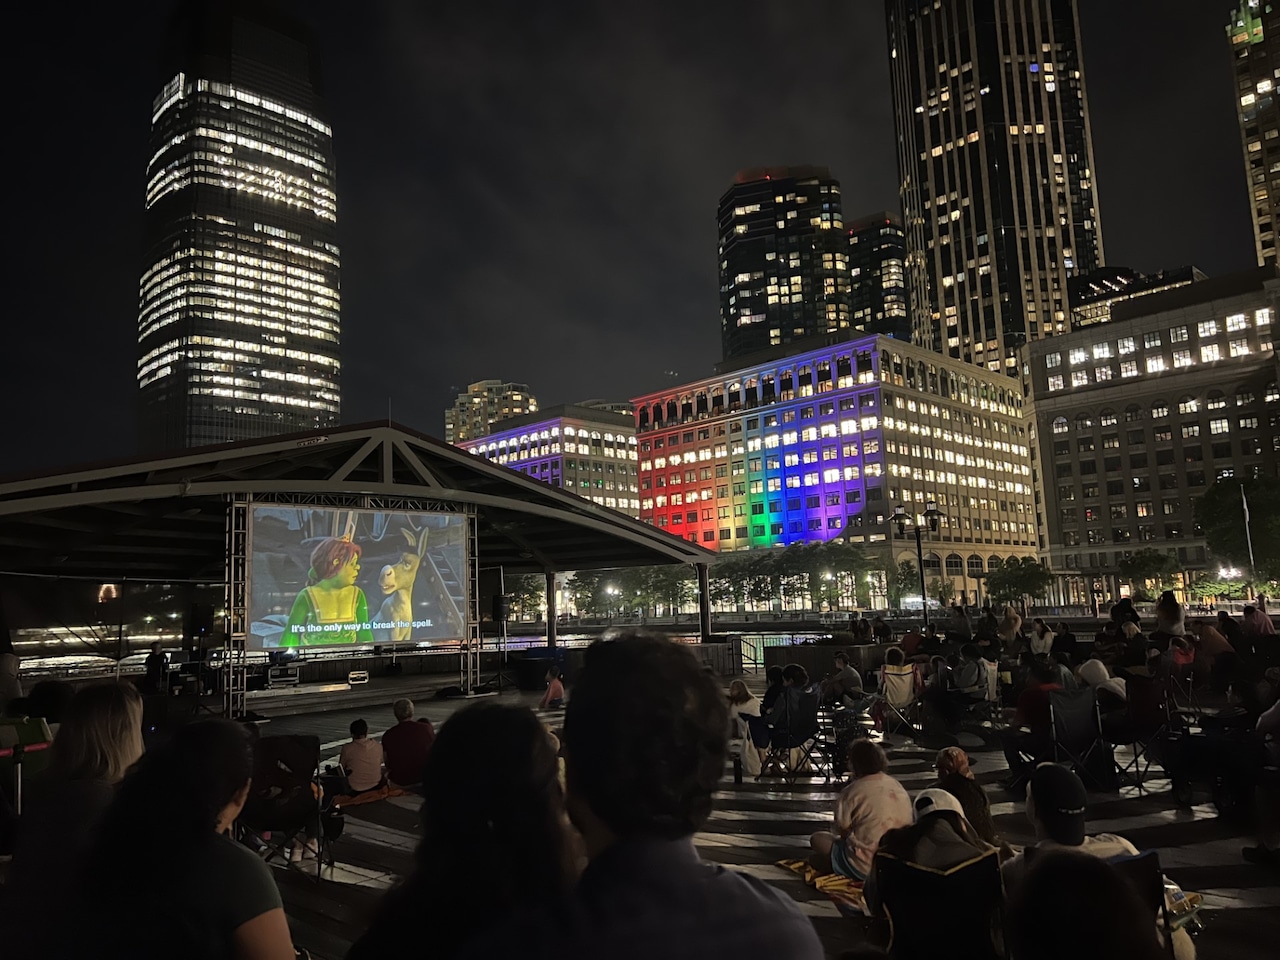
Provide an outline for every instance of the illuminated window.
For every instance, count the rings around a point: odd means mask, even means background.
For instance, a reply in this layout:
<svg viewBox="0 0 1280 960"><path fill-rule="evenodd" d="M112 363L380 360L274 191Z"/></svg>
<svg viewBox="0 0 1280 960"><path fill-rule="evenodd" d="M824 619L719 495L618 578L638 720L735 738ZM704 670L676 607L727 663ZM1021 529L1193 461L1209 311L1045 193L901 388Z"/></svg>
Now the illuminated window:
<svg viewBox="0 0 1280 960"><path fill-rule="evenodd" d="M1075 348L1070 351L1069 356L1069 360L1072 365L1075 365L1086 362L1088 358L1088 351L1083 348Z"/></svg>
<svg viewBox="0 0 1280 960"><path fill-rule="evenodd" d="M1094 345L1092 352L1094 360L1110 359L1113 355L1112 348L1110 342Z"/></svg>
<svg viewBox="0 0 1280 960"><path fill-rule="evenodd" d="M1232 339L1229 344L1230 357L1236 357L1248 355L1251 351L1247 339Z"/></svg>
<svg viewBox="0 0 1280 960"><path fill-rule="evenodd" d="M1047 354L1045 363L1046 367L1050 369L1055 368L1061 365L1061 354L1056 352Z"/></svg>
<svg viewBox="0 0 1280 960"><path fill-rule="evenodd" d="M1123 337L1118 339L1117 344L1118 354L1123 355L1131 354L1136 352L1136 345L1135 338L1131 337Z"/></svg>
<svg viewBox="0 0 1280 960"><path fill-rule="evenodd" d="M1166 364L1163 356L1148 356L1146 359L1146 371L1149 373L1160 372L1166 370Z"/></svg>
<svg viewBox="0 0 1280 960"><path fill-rule="evenodd" d="M1072 386L1077 387L1086 386L1089 382L1088 370L1080 370L1072 372Z"/></svg>
<svg viewBox="0 0 1280 960"><path fill-rule="evenodd" d="M1062 390L1064 386L1064 379L1062 375L1053 375L1048 378L1048 390L1051 392Z"/></svg>
<svg viewBox="0 0 1280 960"><path fill-rule="evenodd" d="M1095 377L1096 381L1101 382L1110 381L1113 377L1113 369L1109 366L1099 366L1095 368Z"/></svg>
<svg viewBox="0 0 1280 960"><path fill-rule="evenodd" d="M1219 331L1217 320L1202 321L1198 325L1198 335L1202 338L1211 337L1217 335Z"/></svg>
<svg viewBox="0 0 1280 960"><path fill-rule="evenodd" d="M1189 349L1177 349L1173 351L1173 367L1178 368L1187 367L1193 365L1194 361ZM1147 364L1149 372L1155 369L1164 369L1162 359L1161 366L1156 368L1152 368L1152 362L1154 358L1148 358Z"/></svg>
<svg viewBox="0 0 1280 960"><path fill-rule="evenodd" d="M1226 330L1229 332L1237 332L1248 329L1250 324L1247 318L1244 314L1237 314L1228 317L1226 320Z"/></svg>

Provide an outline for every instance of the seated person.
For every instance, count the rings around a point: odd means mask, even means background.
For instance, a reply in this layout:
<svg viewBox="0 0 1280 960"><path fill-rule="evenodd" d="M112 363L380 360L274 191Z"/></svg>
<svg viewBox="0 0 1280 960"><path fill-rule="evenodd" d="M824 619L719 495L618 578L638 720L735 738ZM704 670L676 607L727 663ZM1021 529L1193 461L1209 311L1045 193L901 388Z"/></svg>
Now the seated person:
<svg viewBox="0 0 1280 960"><path fill-rule="evenodd" d="M1076 960L1082 956L1097 960L1161 960L1167 956L1148 920L1149 911L1132 884L1118 871L1096 858L1055 850L1037 857L1018 894L1010 903L1008 927L1013 956L1030 960Z"/></svg>
<svg viewBox="0 0 1280 960"><path fill-rule="evenodd" d="M923 651L927 639L925 635L910 629L902 635L899 645L905 657L912 660ZM932 624L927 630L932 629Z"/></svg>
<svg viewBox="0 0 1280 960"><path fill-rule="evenodd" d="M1100 711L1104 713L1124 709L1127 699L1126 681L1122 678L1113 678L1102 661L1096 658L1091 658L1079 666L1078 673L1081 682L1094 690Z"/></svg>
<svg viewBox="0 0 1280 960"><path fill-rule="evenodd" d="M1077 660L1077 639L1065 622L1057 622L1050 652L1056 657L1064 658L1068 665L1074 665Z"/></svg>
<svg viewBox="0 0 1280 960"><path fill-rule="evenodd" d="M1128 840L1113 834L1086 835L1087 792L1081 779L1067 767L1051 763L1042 763L1032 772L1027 788L1027 817L1034 829L1037 840L1032 846L1037 852L1062 849L1075 851L1105 860L1117 857L1135 856L1140 852ZM1002 872L1006 893L1011 898L1017 896L1027 869L1026 856L1023 852L1003 863ZM1177 960L1191 960L1195 955L1195 947L1185 929L1174 933L1174 946Z"/></svg>
<svg viewBox="0 0 1280 960"><path fill-rule="evenodd" d="M388 778L392 783L402 787L420 785L429 754L437 736L432 725L427 718L415 719L415 705L410 699L398 699L393 705L393 713L398 723L383 734L381 742Z"/></svg>
<svg viewBox="0 0 1280 960"><path fill-rule="evenodd" d="M767 668L766 672L767 686L761 701L761 707L760 712L762 716L767 716L774 706L785 687L783 672L783 667L775 664Z"/></svg>
<svg viewBox="0 0 1280 960"><path fill-rule="evenodd" d="M914 824L889 830L883 835L877 850L903 861L937 871L945 871L978 857L993 849L975 831L965 818L960 802L947 791L935 788L922 790L912 804ZM873 859L872 870L864 886L864 896L867 909L872 916L879 916L882 909Z"/></svg>
<svg viewBox="0 0 1280 960"><path fill-rule="evenodd" d="M814 735L815 730L794 729L805 714L803 701L806 696L812 695L808 689L810 685L808 674L801 665L793 663L783 668L783 690L765 718L772 729L770 740L773 747L798 747Z"/></svg>
<svg viewBox="0 0 1280 960"><path fill-rule="evenodd" d="M1023 760L1022 753L1039 759L1051 751L1051 719L1049 693L1063 688L1057 681L1056 671L1044 662L1036 661L1032 663L1026 687L1020 695L1013 715L1011 728L1000 733L1010 773L1005 785L1010 789L1019 787L1023 778L1030 772L1027 762Z"/></svg>
<svg viewBox="0 0 1280 960"><path fill-rule="evenodd" d="M1120 622L1112 620L1107 622L1095 636L1091 656L1107 666L1118 664L1123 657L1125 648L1124 637L1120 630Z"/></svg>
<svg viewBox="0 0 1280 960"><path fill-rule="evenodd" d="M355 795L378 789L384 784L383 765L384 756L382 744L369 738L367 721L357 718L350 725L352 741L343 746L339 756L339 763L346 776L349 795Z"/></svg>
<svg viewBox="0 0 1280 960"><path fill-rule="evenodd" d="M913 819L911 800L903 786L887 773L888 759L879 744L861 738L850 745L848 756L851 778L838 797L834 814L834 832L820 831L811 836L811 865L822 874L834 873L861 882L869 875L876 850L885 831L909 825Z"/></svg>
<svg viewBox="0 0 1280 960"><path fill-rule="evenodd" d="M769 728L761 716L761 701L752 695L743 681L734 679L729 687L728 700L730 727L729 735L730 741L743 740L742 758L744 772L753 776L759 774L769 743Z"/></svg>
<svg viewBox="0 0 1280 960"><path fill-rule="evenodd" d="M934 786L949 793L958 800L965 818L976 833L986 843L1002 850L1002 856L1012 856L1012 849L1000 839L993 822L989 799L984 789L974 778L967 753L961 747L946 747L938 752L935 762L937 778Z"/></svg>
<svg viewBox="0 0 1280 960"><path fill-rule="evenodd" d="M890 625L880 616L876 616L872 623L872 634L876 643L891 643L894 638L893 630Z"/></svg>
<svg viewBox="0 0 1280 960"><path fill-rule="evenodd" d="M820 698L823 703L841 703L852 709L860 709L866 702L863 690L863 683L859 674L850 664L847 654L843 651L839 651L833 656L835 671L820 683Z"/></svg>
<svg viewBox="0 0 1280 960"><path fill-rule="evenodd" d="M539 709L558 709L563 707L565 694L564 687L561 677L561 671L559 666L553 664L548 670L546 676L548 687L539 703Z"/></svg>

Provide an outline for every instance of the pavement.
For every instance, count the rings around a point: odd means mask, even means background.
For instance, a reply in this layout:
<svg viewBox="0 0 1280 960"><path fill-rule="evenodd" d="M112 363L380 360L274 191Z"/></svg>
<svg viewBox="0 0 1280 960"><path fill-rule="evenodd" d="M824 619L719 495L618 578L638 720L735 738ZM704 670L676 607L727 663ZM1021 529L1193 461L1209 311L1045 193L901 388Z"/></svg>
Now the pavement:
<svg viewBox="0 0 1280 960"><path fill-rule="evenodd" d="M1188 810L1175 807L1168 782L1154 768L1145 795L1131 787L1090 796L1088 831L1120 833L1141 849L1158 849L1165 872L1185 889L1204 894L1203 930L1195 936L1200 960L1259 960L1274 957L1280 931L1280 875L1242 861L1239 851L1254 839L1220 817L1206 797ZM806 857L808 835L829 823L839 785L803 779L791 788L775 781L734 783L727 767L711 819L693 839L704 858L761 878L791 897L813 924L832 959L876 936L866 921L843 917L827 898L775 863L780 859ZM344 835L332 846L336 863L320 883L281 868L277 872L295 941L321 960L339 960L364 929L381 894L412 869L412 852L417 842L418 797L397 797L348 809ZM989 791L996 828L1015 847L1034 841L1023 801L1004 792L997 784L1008 774L1003 756L989 730L961 733L960 742L974 759L975 777ZM324 758L336 757L353 719L363 717L376 737L394 723L388 699L383 706L334 707L323 712L275 718L263 726L263 734L319 734ZM892 772L912 794L930 784L935 747L892 734L885 739ZM416 711L439 727L470 701L421 699ZM535 706L538 695L508 690L502 700ZM544 719L555 728L563 712L544 712ZM751 687L761 687L763 678L745 677Z"/></svg>

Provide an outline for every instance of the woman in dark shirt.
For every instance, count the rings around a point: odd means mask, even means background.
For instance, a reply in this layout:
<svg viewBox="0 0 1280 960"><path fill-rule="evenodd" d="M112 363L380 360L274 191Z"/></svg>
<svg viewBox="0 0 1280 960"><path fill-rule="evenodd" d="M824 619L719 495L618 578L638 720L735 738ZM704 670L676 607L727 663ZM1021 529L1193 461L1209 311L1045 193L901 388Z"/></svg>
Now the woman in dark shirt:
<svg viewBox="0 0 1280 960"><path fill-rule="evenodd" d="M85 939L76 955L108 960L144 957L182 957L186 960L293 960L295 955L280 896L269 867L255 853L226 835L248 798L253 762L252 742L245 726L224 720L212 720L181 726L169 742L147 753L123 783L100 824L83 882L81 904L73 913ZM139 899L159 889L157 883L171 896L157 908L139 913Z"/></svg>

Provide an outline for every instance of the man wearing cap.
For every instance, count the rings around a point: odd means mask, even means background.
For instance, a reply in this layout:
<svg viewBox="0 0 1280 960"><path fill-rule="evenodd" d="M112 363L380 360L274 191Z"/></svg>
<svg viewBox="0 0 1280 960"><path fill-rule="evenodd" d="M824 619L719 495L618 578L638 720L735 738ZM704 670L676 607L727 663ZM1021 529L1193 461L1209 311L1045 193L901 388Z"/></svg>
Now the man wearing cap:
<svg viewBox="0 0 1280 960"><path fill-rule="evenodd" d="M1053 849L1074 850L1105 860L1117 857L1136 856L1140 852L1128 840L1113 834L1085 835L1087 792L1080 778L1070 769L1056 764L1042 763L1033 771L1027 790L1027 815L1035 830L1037 841L1033 846L1038 852ZM1019 854L1006 862L1002 868L1006 897L1012 898L1026 872L1025 854ZM1196 946L1185 929L1174 930L1173 940L1175 960L1195 960Z"/></svg>
<svg viewBox="0 0 1280 960"><path fill-rule="evenodd" d="M884 855L935 871L947 871L989 853L994 848L982 840L965 818L960 801L948 791L938 788L928 788L919 793L912 804L914 823L910 826L890 830L882 837L876 856ZM879 915L881 908L874 866L864 886L864 899L872 916Z"/></svg>
<svg viewBox="0 0 1280 960"><path fill-rule="evenodd" d="M1087 792L1080 778L1069 768L1054 763L1042 763L1033 771L1027 789L1027 816L1035 831L1037 842L1033 845L1037 851L1052 849L1071 848L1104 859L1119 856L1134 856L1140 852L1128 841L1114 834L1098 834L1090 837L1085 834ZM1004 864L1002 870L1006 892L1011 895L1020 883L1026 867L1024 854L1018 854Z"/></svg>

